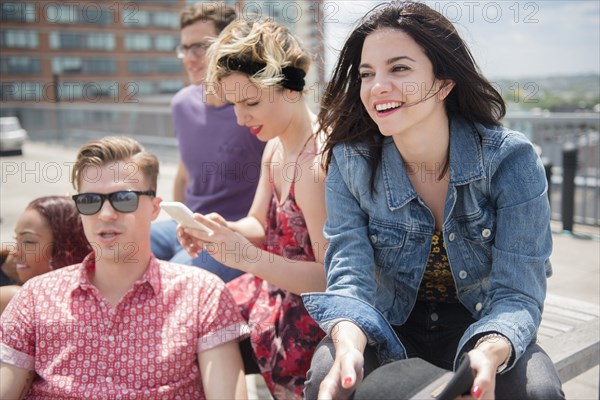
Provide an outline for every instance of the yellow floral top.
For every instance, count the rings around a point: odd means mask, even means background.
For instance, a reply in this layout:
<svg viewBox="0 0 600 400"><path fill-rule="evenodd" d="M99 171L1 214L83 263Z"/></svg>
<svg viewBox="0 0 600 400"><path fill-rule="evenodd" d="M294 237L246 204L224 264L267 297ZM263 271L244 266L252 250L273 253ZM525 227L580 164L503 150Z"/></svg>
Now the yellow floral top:
<svg viewBox="0 0 600 400"><path fill-rule="evenodd" d="M451 271L446 250L442 232L438 230L433 234L431 248L423 278L420 285L418 295L418 300L423 301L445 303L454 303L458 302L455 283Z"/></svg>

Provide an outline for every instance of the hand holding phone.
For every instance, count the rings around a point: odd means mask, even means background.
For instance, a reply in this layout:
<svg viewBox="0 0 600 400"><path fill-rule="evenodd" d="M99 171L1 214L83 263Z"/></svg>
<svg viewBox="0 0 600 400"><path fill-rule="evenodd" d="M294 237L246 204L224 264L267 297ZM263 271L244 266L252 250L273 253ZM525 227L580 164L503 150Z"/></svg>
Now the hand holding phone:
<svg viewBox="0 0 600 400"><path fill-rule="evenodd" d="M474 380L475 375L470 366L470 360L468 355L464 354L461 359L458 369L454 372L448 372L444 374L416 394L410 399L427 399L432 398L436 400L452 400L457 397L469 394Z"/></svg>
<svg viewBox="0 0 600 400"><path fill-rule="evenodd" d="M163 201L160 205L163 210L165 211L182 226L185 228L191 228L201 230L208 233L212 232L205 226L196 220L194 218L194 214L187 206L180 202L167 202Z"/></svg>

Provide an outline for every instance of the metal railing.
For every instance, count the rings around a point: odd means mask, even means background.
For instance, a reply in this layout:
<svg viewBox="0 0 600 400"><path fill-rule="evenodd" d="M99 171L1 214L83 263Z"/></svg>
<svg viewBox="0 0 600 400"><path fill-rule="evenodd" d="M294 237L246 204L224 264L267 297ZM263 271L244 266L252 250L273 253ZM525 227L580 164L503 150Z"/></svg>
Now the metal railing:
<svg viewBox="0 0 600 400"><path fill-rule="evenodd" d="M92 138L113 134L122 134L136 138L159 157L160 161L177 162L178 158L169 105L165 103L158 104L56 103L2 105L1 115L16 115L32 140L62 143L72 146L78 146ZM551 173L549 194L552 208L552 219L562 220L563 196L563 152L566 147L576 148L577 157L574 196L574 223L600 226L600 113L514 113L507 116L503 122L509 128L523 132L541 149L541 154Z"/></svg>
<svg viewBox="0 0 600 400"><path fill-rule="evenodd" d="M543 161L550 169L550 181L549 194L552 211L552 218L556 220L562 220L565 229L569 230L569 222L588 225L600 226L600 113L516 113L507 116L504 121L505 126L524 133L540 148ZM564 193L564 187L571 187L567 181L563 186L563 177L572 176L565 168L574 168L574 193ZM569 205L564 203L573 195L573 221L569 221L569 215L564 215L565 206L569 209ZM572 165L564 165L565 160L576 162Z"/></svg>

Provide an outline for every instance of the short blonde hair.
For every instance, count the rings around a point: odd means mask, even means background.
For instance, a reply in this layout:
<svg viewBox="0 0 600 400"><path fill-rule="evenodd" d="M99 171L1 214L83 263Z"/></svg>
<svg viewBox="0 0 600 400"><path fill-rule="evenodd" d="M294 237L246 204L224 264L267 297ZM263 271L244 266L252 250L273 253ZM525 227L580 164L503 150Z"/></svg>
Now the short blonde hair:
<svg viewBox="0 0 600 400"><path fill-rule="evenodd" d="M83 177L83 171L88 167L102 167L110 163L119 162L130 162L135 163L147 181L151 186L149 189L156 191L159 168L159 162L155 155L148 152L135 140L124 136L109 136L94 140L83 145L79 151L73 168L71 177L74 188L79 191Z"/></svg>
<svg viewBox="0 0 600 400"><path fill-rule="evenodd" d="M233 59L247 65L257 65L264 68L252 73L247 73L251 82L261 88L280 86L285 77L282 72L283 68L290 67L303 71L306 75L312 61L309 53L297 38L293 36L287 27L267 19L253 20L246 21L242 20L236 21L227 26L208 51L208 72L207 81L219 83L222 78L240 70L232 69L225 60Z"/></svg>

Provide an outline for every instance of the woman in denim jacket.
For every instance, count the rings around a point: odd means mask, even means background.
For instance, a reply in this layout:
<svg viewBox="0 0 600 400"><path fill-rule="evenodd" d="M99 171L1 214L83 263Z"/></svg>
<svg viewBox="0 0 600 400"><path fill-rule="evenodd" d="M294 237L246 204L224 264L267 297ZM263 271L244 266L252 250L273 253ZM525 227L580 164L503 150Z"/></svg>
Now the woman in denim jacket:
<svg viewBox="0 0 600 400"><path fill-rule="evenodd" d="M328 158L326 238L331 241L325 259L328 292L303 294L306 309L328 334L315 352L305 389L306 398L344 398L349 397L367 374L384 363L415 356L446 369L455 369L462 355L468 353L475 378L470 392L476 398L564 398L559 378L549 357L536 343L550 268L549 259L552 245L545 171L531 143L522 134L503 128L499 122L506 112L501 96L480 73L468 49L448 19L422 3L393 2L371 12L351 34L345 44L324 97L319 122L329 134L326 150Z"/></svg>

